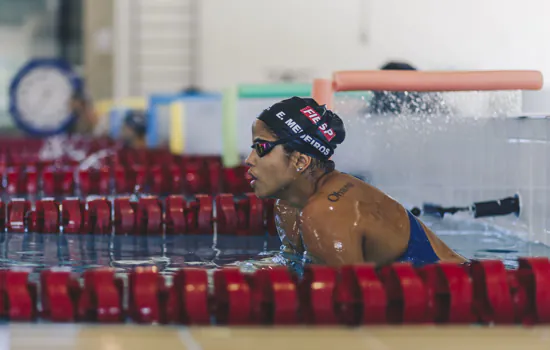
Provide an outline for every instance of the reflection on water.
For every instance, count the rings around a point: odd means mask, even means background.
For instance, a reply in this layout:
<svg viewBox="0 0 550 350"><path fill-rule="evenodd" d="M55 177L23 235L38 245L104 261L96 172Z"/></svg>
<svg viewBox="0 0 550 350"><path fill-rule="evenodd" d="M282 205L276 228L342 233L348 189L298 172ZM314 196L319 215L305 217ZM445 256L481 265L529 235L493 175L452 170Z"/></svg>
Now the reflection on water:
<svg viewBox="0 0 550 350"><path fill-rule="evenodd" d="M8 233L0 235L0 267L26 266L37 272L50 266L62 266L71 267L74 272L81 272L89 268L104 266L113 267L119 272L124 272L137 266L156 266L161 273L167 274L187 266L214 268L234 263L238 261L254 261L269 258L269 252L277 252L280 244L278 237L248 237L224 235L216 237L212 235L186 235L161 237L151 236L121 236L99 235L67 234Z"/></svg>
<svg viewBox="0 0 550 350"><path fill-rule="evenodd" d="M429 227L433 229L445 243L464 256L470 259L486 260L491 259L502 260L508 268L517 268L517 257L539 256L550 257L550 247L537 242L532 242L521 239L510 233L499 230L483 221L462 221L451 217L444 220L429 218L423 219Z"/></svg>
<svg viewBox="0 0 550 350"><path fill-rule="evenodd" d="M0 267L24 266L32 268L36 272L51 266L62 266L69 267L77 273L89 268L104 266L115 268L119 272L125 272L137 266L156 266L162 274L170 275L179 268L191 266L212 269L227 265L239 266L243 271L251 272L262 266L282 264L286 261L277 255L280 244L278 237L248 237L228 235L186 235L159 237L155 236L121 236L70 234L4 233L0 236ZM480 222L461 222L449 217L443 220L423 218L427 225L436 231L443 240L459 253L471 259L502 259L508 267L515 267L518 256L550 256L550 247L536 243L523 241ZM301 261L301 257L295 257L295 262Z"/></svg>

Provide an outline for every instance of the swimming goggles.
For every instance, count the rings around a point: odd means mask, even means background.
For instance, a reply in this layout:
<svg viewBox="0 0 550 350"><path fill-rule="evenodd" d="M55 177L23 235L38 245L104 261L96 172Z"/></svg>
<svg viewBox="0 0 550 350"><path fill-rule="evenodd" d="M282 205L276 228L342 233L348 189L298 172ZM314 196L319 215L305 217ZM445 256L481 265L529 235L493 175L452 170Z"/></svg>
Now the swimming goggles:
<svg viewBox="0 0 550 350"><path fill-rule="evenodd" d="M288 142L295 138L296 137L288 137L290 138L286 138L274 141L267 141L263 140L252 143L254 144L250 147L255 150L257 154L260 158L265 156L271 152L277 145L283 144Z"/></svg>
<svg viewBox="0 0 550 350"><path fill-rule="evenodd" d="M312 129L306 130L302 132L295 135L274 141L259 140L253 143L251 147L256 151L257 155L261 158L265 156L271 152L277 145L284 144L288 143L304 135L309 133ZM318 125L314 125L314 127L316 126Z"/></svg>

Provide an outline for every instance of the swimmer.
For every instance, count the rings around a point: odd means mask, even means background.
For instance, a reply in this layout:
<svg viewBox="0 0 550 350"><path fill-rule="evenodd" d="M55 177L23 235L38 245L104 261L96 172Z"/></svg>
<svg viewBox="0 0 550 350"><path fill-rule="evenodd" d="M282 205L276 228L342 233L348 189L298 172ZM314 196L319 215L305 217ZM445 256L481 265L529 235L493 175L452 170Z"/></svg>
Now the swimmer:
<svg viewBox="0 0 550 350"><path fill-rule="evenodd" d="M98 122L98 117L95 112L91 99L86 94L83 89L78 89L71 98L69 108L76 116L75 120L68 128L68 134L82 134L80 135L92 134L94 129Z"/></svg>
<svg viewBox="0 0 550 350"><path fill-rule="evenodd" d="M124 117L123 123L120 134L124 146L134 148L139 148L141 149L146 148L146 135L147 129L146 122L146 115L144 111L138 110L128 110Z"/></svg>
<svg viewBox="0 0 550 350"><path fill-rule="evenodd" d="M405 92L373 91L373 97L368 104L368 107L363 111L365 114L382 115L417 114L421 115L426 114L437 113L441 115L447 115L451 112L441 94L437 92ZM383 65L380 69L392 71L416 71L417 69L408 63L391 61Z"/></svg>
<svg viewBox="0 0 550 350"><path fill-rule="evenodd" d="M345 131L343 122L336 114L308 98L293 97L277 103L263 111L254 122L252 128L252 150L246 161L251 179L251 185L259 198L273 198L277 200L275 206L275 221L282 244L283 256L294 255L303 256L303 261L334 266L368 262L383 266L395 262L409 262L416 266L445 261L461 263L467 260L452 250L419 220L395 200L378 189L350 175L337 171L331 158L337 145L345 140Z"/></svg>

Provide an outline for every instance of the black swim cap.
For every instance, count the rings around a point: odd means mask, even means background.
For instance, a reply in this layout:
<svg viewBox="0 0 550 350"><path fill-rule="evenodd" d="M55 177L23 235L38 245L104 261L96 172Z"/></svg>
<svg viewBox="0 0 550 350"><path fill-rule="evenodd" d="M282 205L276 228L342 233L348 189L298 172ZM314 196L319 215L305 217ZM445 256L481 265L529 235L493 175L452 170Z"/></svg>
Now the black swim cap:
<svg viewBox="0 0 550 350"><path fill-rule="evenodd" d="M327 109L325 105L321 106L312 98L308 98L292 97L292 98L280 101L263 111L257 118L262 121L281 139L288 139L287 145L294 150L319 159L329 159L333 154L336 147L344 141L345 137L345 130L342 119L331 111Z"/></svg>
<svg viewBox="0 0 550 350"><path fill-rule="evenodd" d="M383 65L380 69L383 70L409 70L414 71L417 69L408 63L396 61L390 61Z"/></svg>

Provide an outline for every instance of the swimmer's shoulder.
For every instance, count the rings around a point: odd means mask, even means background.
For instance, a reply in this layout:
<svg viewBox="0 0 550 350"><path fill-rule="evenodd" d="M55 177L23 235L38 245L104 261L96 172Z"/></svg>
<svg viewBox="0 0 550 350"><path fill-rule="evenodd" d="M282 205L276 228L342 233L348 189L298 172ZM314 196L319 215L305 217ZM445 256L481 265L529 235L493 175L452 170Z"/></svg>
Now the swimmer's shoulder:
<svg viewBox="0 0 550 350"><path fill-rule="evenodd" d="M334 220L341 221L345 223L353 223L357 221L357 215L360 215L363 223L369 222L373 220L378 222L378 218L372 213L377 213L380 209L381 204L387 196L381 191L369 184L353 176L342 173L337 173L332 176L319 187L315 195L310 198L307 205L302 212L302 216L316 217L323 221L330 220Z"/></svg>
<svg viewBox="0 0 550 350"><path fill-rule="evenodd" d="M380 191L369 184L351 175L335 171L317 190L316 194L312 199L316 201L324 199L334 204L337 203L344 203L349 200L355 200L359 197L364 197L363 194L378 194Z"/></svg>
<svg viewBox="0 0 550 350"><path fill-rule="evenodd" d="M354 198L353 191L364 183L354 177L341 173L335 173L317 189L316 193L310 198L306 206L302 211L301 216L312 217L318 218L324 220L335 216L341 218L343 214L350 213L356 201Z"/></svg>

